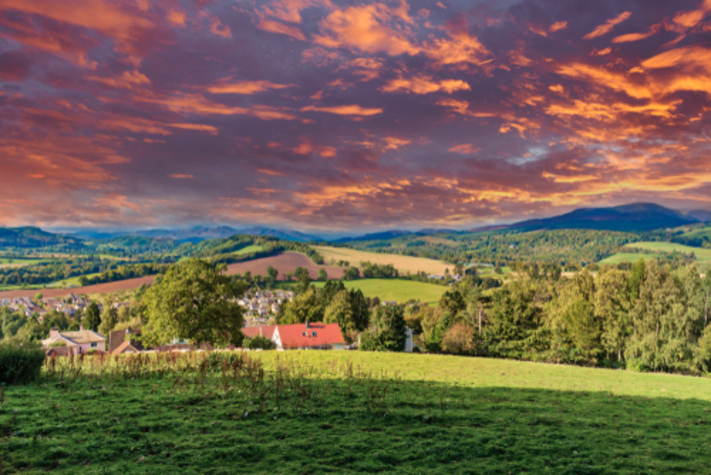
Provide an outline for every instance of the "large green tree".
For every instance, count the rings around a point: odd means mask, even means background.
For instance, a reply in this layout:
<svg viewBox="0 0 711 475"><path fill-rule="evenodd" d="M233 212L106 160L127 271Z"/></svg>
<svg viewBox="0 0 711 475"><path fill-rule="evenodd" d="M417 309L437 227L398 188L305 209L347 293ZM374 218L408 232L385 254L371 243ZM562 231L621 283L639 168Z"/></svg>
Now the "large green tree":
<svg viewBox="0 0 711 475"><path fill-rule="evenodd" d="M375 308L372 315L372 321L369 330L361 335L360 349L367 351L404 351L406 339L405 329L404 310L403 305L388 305Z"/></svg>
<svg viewBox="0 0 711 475"><path fill-rule="evenodd" d="M324 314L324 308L316 290L310 286L304 293L300 294L291 301L283 304L280 308L279 314L277 316L277 324L282 325L304 323L307 321L314 322L322 322Z"/></svg>
<svg viewBox="0 0 711 475"><path fill-rule="evenodd" d="M87 306L84 317L82 321L84 328L88 330L98 331L101 321L100 310L96 302L92 302Z"/></svg>
<svg viewBox="0 0 711 475"><path fill-rule="evenodd" d="M162 278L145 293L144 300L147 316L147 322L143 329L142 339L146 345L156 345L168 343L175 339L188 340L197 345L208 342L214 345L228 344L241 338L241 329L243 325L243 317L241 308L236 302L244 292L244 285L224 274L225 265L218 266L203 260L191 259L170 267Z"/></svg>

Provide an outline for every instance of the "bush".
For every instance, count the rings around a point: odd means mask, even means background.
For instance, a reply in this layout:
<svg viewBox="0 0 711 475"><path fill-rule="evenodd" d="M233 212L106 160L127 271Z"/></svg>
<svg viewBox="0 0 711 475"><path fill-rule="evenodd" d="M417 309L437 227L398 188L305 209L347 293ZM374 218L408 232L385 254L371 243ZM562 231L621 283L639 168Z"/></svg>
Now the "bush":
<svg viewBox="0 0 711 475"><path fill-rule="evenodd" d="M249 339L245 339L245 347L251 349L256 349L271 350L276 348L276 345L272 341L261 335L258 335L253 338Z"/></svg>
<svg viewBox="0 0 711 475"><path fill-rule="evenodd" d="M20 384L30 382L34 380L38 377L46 355L39 345L27 342L8 341L0 343L0 383L11 384Z"/></svg>

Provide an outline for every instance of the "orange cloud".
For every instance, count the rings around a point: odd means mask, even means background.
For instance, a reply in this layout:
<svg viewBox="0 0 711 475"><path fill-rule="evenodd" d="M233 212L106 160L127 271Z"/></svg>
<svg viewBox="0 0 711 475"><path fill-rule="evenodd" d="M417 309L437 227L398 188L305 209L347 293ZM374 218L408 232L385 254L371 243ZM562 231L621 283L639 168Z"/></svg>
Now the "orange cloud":
<svg viewBox="0 0 711 475"><path fill-rule="evenodd" d="M384 52L392 56L404 54L417 55L421 49L410 41L408 31L403 29L395 29L386 25L396 17L402 18L402 14L397 10L392 10L382 3L374 4L349 7L344 10L336 9L320 22L321 35L314 35L314 42L329 47L355 49L363 52L372 53Z"/></svg>
<svg viewBox="0 0 711 475"><path fill-rule="evenodd" d="M567 29L568 25L568 21L560 21L553 23L549 28L549 32L554 32L562 30Z"/></svg>
<svg viewBox="0 0 711 475"><path fill-rule="evenodd" d="M604 24L599 25L589 33L584 36L583 35L583 39L591 39L599 37L604 35L610 32L617 25L623 22L629 18L632 13L627 10L616 17L612 19L608 19Z"/></svg>
<svg viewBox="0 0 711 475"><path fill-rule="evenodd" d="M266 15L272 16L286 22L295 23L301 23L302 19L301 15L301 11L307 8L320 6L325 7L332 7L330 0L275 0L264 6L262 10Z"/></svg>
<svg viewBox="0 0 711 475"><path fill-rule="evenodd" d="M282 23L264 18L260 18L259 22L256 24L257 28L268 32L286 35L301 41L306 41L306 38L301 30L297 27L289 25L286 25Z"/></svg>
<svg viewBox="0 0 711 475"><path fill-rule="evenodd" d="M140 101L162 105L175 112L214 115L247 115L259 118L263 120L273 120L277 119L292 120L297 118L287 109L273 107L262 105L255 105L248 107L232 107L219 103L208 100L200 94L181 94L166 98L141 97L136 99Z"/></svg>
<svg viewBox="0 0 711 475"><path fill-rule="evenodd" d="M87 77L88 79L102 83L115 88L134 89L151 84L151 82L147 76L137 71L124 71L119 77L109 78L105 78L94 76Z"/></svg>
<svg viewBox="0 0 711 475"><path fill-rule="evenodd" d="M219 131L216 127L207 125L200 124L182 123L172 123L167 126L180 129L189 130L202 131L207 132L213 135L218 135Z"/></svg>
<svg viewBox="0 0 711 475"><path fill-rule="evenodd" d="M257 172L262 174L272 176L284 176L284 173L280 172L281 171L267 169L263 168L261 168L257 170Z"/></svg>
<svg viewBox="0 0 711 475"><path fill-rule="evenodd" d="M320 106L305 106L300 109L302 111L315 111L347 116L371 116L379 114L383 112L383 108L364 108L359 105L352 104L354 105L330 106L332 107Z"/></svg>
<svg viewBox="0 0 711 475"><path fill-rule="evenodd" d="M186 22L186 16L185 12L173 9L169 11L167 17L170 23L176 26L185 26Z"/></svg>
<svg viewBox="0 0 711 475"><path fill-rule="evenodd" d="M634 33L618 36L612 39L612 43L625 43L639 41L650 37L656 34L660 31L661 25L657 24L652 26L648 32L644 33Z"/></svg>
<svg viewBox="0 0 711 475"><path fill-rule="evenodd" d="M394 137L384 137L385 145L383 148L385 150L396 150L401 147L410 144L412 141L408 139L401 139Z"/></svg>
<svg viewBox="0 0 711 475"><path fill-rule="evenodd" d="M232 82L230 78L227 78L220 81L216 84L208 87L207 91L213 94L241 94L248 95L266 91L273 89L283 89L296 86L292 84L275 84L265 80Z"/></svg>
<svg viewBox="0 0 711 475"><path fill-rule="evenodd" d="M219 18L213 17L210 24L210 31L215 34L222 37L227 38L232 38L230 27L222 24Z"/></svg>
<svg viewBox="0 0 711 475"><path fill-rule="evenodd" d="M446 107L459 114L483 118L488 117L495 117L496 114L485 112L477 112L469 110L470 104L466 101L448 98L440 100L435 104Z"/></svg>
<svg viewBox="0 0 711 475"><path fill-rule="evenodd" d="M472 144L467 143L461 144L453 146L447 151L463 154L472 154L477 153L481 149L474 147Z"/></svg>
<svg viewBox="0 0 711 475"><path fill-rule="evenodd" d="M390 93L399 92L408 92L416 94L426 94L441 91L451 94L456 91L463 90L471 90L470 85L466 81L451 79L447 79L438 81L434 80L430 77L422 75L409 78L398 78L389 80L385 85L380 88L381 91Z"/></svg>
<svg viewBox="0 0 711 475"><path fill-rule="evenodd" d="M693 28L698 25L709 12L711 12L711 0L705 0L701 5L699 9L690 11L677 13L673 19L674 23L688 29Z"/></svg>
<svg viewBox="0 0 711 475"><path fill-rule="evenodd" d="M114 47L116 51L126 54L130 62L135 65L141 62L140 44L141 36L137 33L154 29L156 25L150 20L121 7L115 3L104 0L78 0L70 2L57 2L53 0L4 0L0 5L0 10L13 10L49 18L56 21L78 26L99 32L114 40Z"/></svg>
<svg viewBox="0 0 711 475"><path fill-rule="evenodd" d="M193 175L189 174L171 174L170 177L176 179L193 179L194 177Z"/></svg>

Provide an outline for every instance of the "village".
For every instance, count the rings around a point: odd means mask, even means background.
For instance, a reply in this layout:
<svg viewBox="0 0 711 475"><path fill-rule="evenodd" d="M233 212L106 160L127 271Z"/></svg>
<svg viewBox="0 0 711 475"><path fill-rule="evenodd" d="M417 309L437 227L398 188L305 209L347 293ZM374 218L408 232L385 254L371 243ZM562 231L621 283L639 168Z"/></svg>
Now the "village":
<svg viewBox="0 0 711 475"><path fill-rule="evenodd" d="M337 323L325 324L316 322L291 325L271 325L283 302L294 300L294 291L249 289L237 303L244 308L245 326L243 332L246 339L250 340L256 337L260 337L270 342L276 350L299 349L342 349L347 347ZM42 341L42 345L48 357L57 356L107 354L114 355L133 353L215 350L210 344L204 344L197 347L184 340L176 340L168 344L152 347L145 347L140 341L141 330L131 328L112 331L107 336L93 330L85 329L82 323L76 331L60 331L52 327L47 338ZM24 297L0 301L0 306L8 307L12 311L22 311L28 317L33 315L41 321L42 317L52 310L66 314L69 318L74 318L78 311L86 309L92 302L85 297L73 294L64 299L35 299ZM116 308L130 305L126 302L111 304ZM227 350L247 349L228 346ZM100 309L104 306L98 303Z"/></svg>

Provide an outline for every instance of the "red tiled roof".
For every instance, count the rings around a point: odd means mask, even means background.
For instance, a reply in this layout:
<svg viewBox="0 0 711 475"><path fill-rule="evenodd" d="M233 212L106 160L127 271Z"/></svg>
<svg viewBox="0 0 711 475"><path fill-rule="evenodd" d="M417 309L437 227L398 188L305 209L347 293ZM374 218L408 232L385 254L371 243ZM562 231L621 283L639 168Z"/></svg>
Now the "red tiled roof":
<svg viewBox="0 0 711 475"><path fill-rule="evenodd" d="M336 323L327 324L317 323L310 323L307 328L307 324L281 325L277 326L283 349L289 349L298 348L319 347L340 344L345 344L339 325Z"/></svg>
<svg viewBox="0 0 711 475"><path fill-rule="evenodd" d="M271 325L266 325L264 326L247 327L242 329L243 334L248 338L253 338L256 336L261 335L266 338L271 340L275 330L277 326Z"/></svg>

